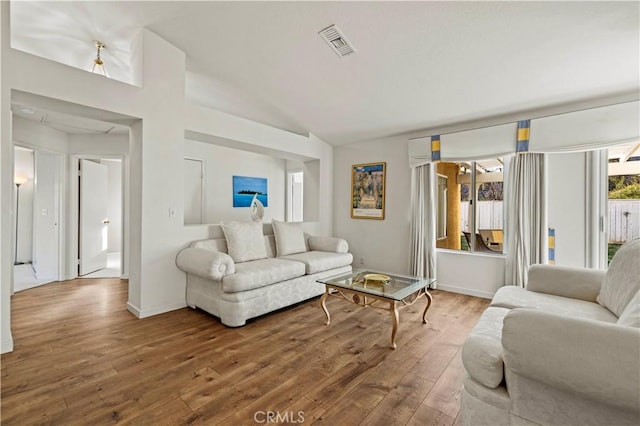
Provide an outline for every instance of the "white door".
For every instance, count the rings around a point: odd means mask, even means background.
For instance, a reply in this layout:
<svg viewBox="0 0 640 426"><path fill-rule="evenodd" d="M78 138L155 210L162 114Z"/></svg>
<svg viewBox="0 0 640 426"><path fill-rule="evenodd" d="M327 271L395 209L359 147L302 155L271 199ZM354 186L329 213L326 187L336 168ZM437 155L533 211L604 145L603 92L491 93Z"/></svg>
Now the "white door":
<svg viewBox="0 0 640 426"><path fill-rule="evenodd" d="M80 256L79 275L85 275L107 267L108 231L108 170L107 166L88 160L81 159L80 164L80 192L79 237L79 248Z"/></svg>
<svg viewBox="0 0 640 426"><path fill-rule="evenodd" d="M32 264L37 280L59 280L60 249L59 245L60 239L59 231L60 211L60 168L62 164L62 156L58 154L52 154L35 151L35 164L33 226L33 259Z"/></svg>

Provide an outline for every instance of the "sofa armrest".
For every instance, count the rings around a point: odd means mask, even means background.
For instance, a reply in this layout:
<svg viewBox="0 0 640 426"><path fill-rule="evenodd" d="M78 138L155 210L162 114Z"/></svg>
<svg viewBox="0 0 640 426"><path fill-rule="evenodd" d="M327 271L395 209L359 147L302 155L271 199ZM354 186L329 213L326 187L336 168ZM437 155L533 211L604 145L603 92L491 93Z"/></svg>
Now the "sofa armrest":
<svg viewBox="0 0 640 426"><path fill-rule="evenodd" d="M184 249L179 252L176 258L176 264L178 268L185 272L216 281L221 281L224 276L235 273L235 265L233 259L227 254L211 250L200 248L190 247Z"/></svg>
<svg viewBox="0 0 640 426"><path fill-rule="evenodd" d="M640 383L638 376L640 369L640 329L593 320L576 318L529 309L514 309L505 316L502 334L502 341L505 369L514 374L569 392L625 409L637 410L640 399Z"/></svg>
<svg viewBox="0 0 640 426"><path fill-rule="evenodd" d="M319 251L339 253L347 253L349 249L349 246L346 240L340 238L328 237L312 237L314 236L308 238L308 246L310 250L315 251Z"/></svg>
<svg viewBox="0 0 640 426"><path fill-rule="evenodd" d="M600 290L606 272L595 269L565 267L561 266L537 264L529 267L528 274L527 290L541 293L545 293L565 297L593 302L595 302Z"/></svg>

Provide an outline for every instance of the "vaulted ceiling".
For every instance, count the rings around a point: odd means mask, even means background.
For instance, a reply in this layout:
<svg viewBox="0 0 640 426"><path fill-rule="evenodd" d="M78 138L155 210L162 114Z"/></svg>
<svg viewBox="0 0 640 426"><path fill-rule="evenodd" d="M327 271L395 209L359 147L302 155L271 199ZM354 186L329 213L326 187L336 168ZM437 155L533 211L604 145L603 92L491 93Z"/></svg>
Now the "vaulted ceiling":
<svg viewBox="0 0 640 426"><path fill-rule="evenodd" d="M311 132L331 144L336 145L566 103L616 94L638 92L640 85L640 3L636 2L259 2L123 2L11 2L12 47L87 70L96 52L91 40L100 40L108 46L103 56L110 77L128 81L135 51L132 43L144 26L183 50L187 56L187 96L190 101L298 133ZM342 58L336 55L320 37L317 32L335 23L357 52Z"/></svg>

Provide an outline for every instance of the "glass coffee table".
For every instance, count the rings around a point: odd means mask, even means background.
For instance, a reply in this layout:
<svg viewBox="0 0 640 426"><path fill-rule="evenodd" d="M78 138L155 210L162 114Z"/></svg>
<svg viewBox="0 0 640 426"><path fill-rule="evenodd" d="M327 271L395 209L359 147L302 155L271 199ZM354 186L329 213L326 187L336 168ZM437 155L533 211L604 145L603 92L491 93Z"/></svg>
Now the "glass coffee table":
<svg viewBox="0 0 640 426"><path fill-rule="evenodd" d="M399 323L399 309L413 304L424 295L426 299L426 305L423 315L423 323L427 324L426 315L432 301L432 297L428 290L429 286L435 282L435 278L428 278L406 277L380 273L364 270L355 270L350 273L320 279L316 281L325 285L325 291L320 300L321 306L327 318L326 325L330 325L330 315L326 306L326 301L329 296L336 297L364 307L370 307L390 311L393 323L391 338L391 348L396 349L395 339Z"/></svg>

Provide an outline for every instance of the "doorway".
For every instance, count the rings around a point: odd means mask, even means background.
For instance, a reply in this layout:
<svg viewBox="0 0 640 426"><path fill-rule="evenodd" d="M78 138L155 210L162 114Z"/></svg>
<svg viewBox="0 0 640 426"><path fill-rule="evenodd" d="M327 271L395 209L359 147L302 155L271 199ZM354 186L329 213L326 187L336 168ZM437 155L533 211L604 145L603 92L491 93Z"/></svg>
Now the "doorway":
<svg viewBox="0 0 640 426"><path fill-rule="evenodd" d="M88 278L120 278L123 274L122 262L123 246L123 234L122 219L123 215L122 202L123 197L122 160L118 158L78 158L78 208L77 213L78 221L77 236L78 258L77 273L79 277Z"/></svg>

